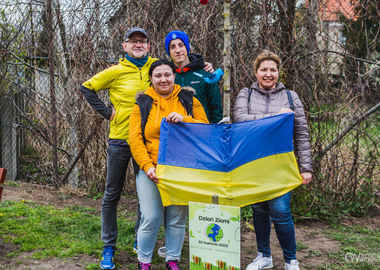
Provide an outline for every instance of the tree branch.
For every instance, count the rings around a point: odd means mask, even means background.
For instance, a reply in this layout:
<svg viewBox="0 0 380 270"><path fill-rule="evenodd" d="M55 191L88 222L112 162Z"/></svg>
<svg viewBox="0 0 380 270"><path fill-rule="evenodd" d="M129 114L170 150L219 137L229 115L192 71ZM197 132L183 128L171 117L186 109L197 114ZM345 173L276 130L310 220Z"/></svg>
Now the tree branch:
<svg viewBox="0 0 380 270"><path fill-rule="evenodd" d="M364 59L360 58L357 58L353 56L343 53L337 51L329 50L319 50L321 51L316 51L308 53L299 57L297 60L300 60L307 57L311 55L322 53L333 53L337 54L353 59L357 61L359 61L363 62L380 66L380 63L378 63Z"/></svg>
<svg viewBox="0 0 380 270"><path fill-rule="evenodd" d="M93 137L97 132L98 131L100 126L104 119L103 117L97 117L97 118L96 122L92 131L84 143L83 147L82 147L70 166L63 177L61 181L61 183L65 183L66 180L77 163L83 154L87 147L91 141Z"/></svg>
<svg viewBox="0 0 380 270"><path fill-rule="evenodd" d="M330 150L350 131L363 120L380 108L380 102L363 114L361 115L344 130L336 137L322 150L320 154L313 159L313 164L315 164L325 156L329 150Z"/></svg>

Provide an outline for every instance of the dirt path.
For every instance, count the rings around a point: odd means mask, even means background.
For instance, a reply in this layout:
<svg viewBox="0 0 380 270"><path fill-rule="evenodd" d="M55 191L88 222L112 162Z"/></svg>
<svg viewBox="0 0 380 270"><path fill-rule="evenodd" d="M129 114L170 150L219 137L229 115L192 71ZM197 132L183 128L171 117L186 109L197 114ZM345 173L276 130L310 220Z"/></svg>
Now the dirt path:
<svg viewBox="0 0 380 270"><path fill-rule="evenodd" d="M328 225L321 223L299 223L295 225L296 227L296 235L297 243L302 243L302 249L298 251L297 256L302 266L308 269L316 269L322 266L326 263L332 263L329 253L340 251L340 246L339 242L333 241L324 235L324 230L328 229ZM92 207L99 210L100 215L101 199L95 200L85 198L84 194L69 194L63 191L56 191L51 188L42 186L23 183L18 187L4 187L2 200L18 201L23 200L33 201L42 204L49 204L58 207L64 207L70 205L78 205ZM96 256L81 255L75 258L71 258L65 261L57 258L38 260L29 259L29 254L25 253L15 258L3 258L0 264L0 269L70 269L74 270L79 269L84 269L85 263L98 263L100 259ZM254 234L246 224L242 224L241 239L241 258L242 270L251 261L256 252L256 247ZM273 229L272 230L271 245L274 264L274 269L284 269L281 249L279 245ZM359 219L349 220L350 224L360 224L369 228L380 228L380 215L369 220ZM119 265L118 269L128 269L122 266L136 261L136 257L120 250L116 259ZM136 211L137 199L130 199L122 198L120 205L121 209L131 212ZM16 246L4 243L0 235L0 258L2 258L11 251L18 248Z"/></svg>

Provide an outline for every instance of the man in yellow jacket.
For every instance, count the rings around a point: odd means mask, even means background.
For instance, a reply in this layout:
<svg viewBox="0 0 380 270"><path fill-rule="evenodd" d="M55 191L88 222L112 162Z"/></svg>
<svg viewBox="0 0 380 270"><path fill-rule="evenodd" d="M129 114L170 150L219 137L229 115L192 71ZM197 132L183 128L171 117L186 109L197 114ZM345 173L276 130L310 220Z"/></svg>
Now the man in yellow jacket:
<svg viewBox="0 0 380 270"><path fill-rule="evenodd" d="M110 121L110 131L108 144L107 171L106 186L102 204L101 223L101 236L104 243L103 257L100 266L103 269L114 269L115 265L113 260L116 247L117 229L117 205L119 201L124 184L128 164L132 156L129 144L129 118L135 103L135 96L137 92L146 90L150 84L149 75L148 76L150 65L158 59L147 56L150 48L149 36L145 30L141 28L136 27L128 30L122 45L126 54L125 58L120 59L118 64L100 72L91 78L82 85L81 90L83 94L91 106L104 117ZM96 92L108 89L110 99L113 106L112 108L107 107L99 98Z"/></svg>

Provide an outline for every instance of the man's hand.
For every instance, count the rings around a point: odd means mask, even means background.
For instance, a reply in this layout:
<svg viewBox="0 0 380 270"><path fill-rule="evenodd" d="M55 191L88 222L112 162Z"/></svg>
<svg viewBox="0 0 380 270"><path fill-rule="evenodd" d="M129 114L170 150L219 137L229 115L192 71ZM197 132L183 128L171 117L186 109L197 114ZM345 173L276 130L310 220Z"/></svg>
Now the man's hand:
<svg viewBox="0 0 380 270"><path fill-rule="evenodd" d="M213 65L211 63L207 62L205 62L205 66L204 69L206 72L213 73L214 71Z"/></svg>
<svg viewBox="0 0 380 270"><path fill-rule="evenodd" d="M166 121L170 123L178 123L183 121L183 116L180 114L176 112L173 112L168 115L170 116L167 116Z"/></svg>
<svg viewBox="0 0 380 270"><path fill-rule="evenodd" d="M305 184L309 184L312 178L312 174L309 172L303 172L305 173L301 173L302 179L303 177L303 183L301 184L307 185Z"/></svg>
<svg viewBox="0 0 380 270"><path fill-rule="evenodd" d="M159 180L156 174L156 168L154 167L152 167L148 169L146 173L146 174L149 179L157 184L159 183Z"/></svg>
<svg viewBox="0 0 380 270"><path fill-rule="evenodd" d="M114 108L112 108L112 113L110 119L111 122L115 117L116 113L116 109Z"/></svg>

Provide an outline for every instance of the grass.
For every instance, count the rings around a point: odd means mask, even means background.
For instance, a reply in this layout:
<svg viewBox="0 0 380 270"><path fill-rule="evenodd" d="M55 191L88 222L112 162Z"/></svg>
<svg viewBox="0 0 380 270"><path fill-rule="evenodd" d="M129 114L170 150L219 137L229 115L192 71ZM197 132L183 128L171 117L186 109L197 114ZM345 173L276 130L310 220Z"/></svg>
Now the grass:
<svg viewBox="0 0 380 270"><path fill-rule="evenodd" d="M95 209L75 205L64 209L60 209L50 206L42 206L28 201L16 202L7 201L0 204L0 219L1 235L5 242L20 246L18 249L8 254L9 257L15 257L24 252L31 252L32 259L42 259L51 257L66 258L74 257L79 254L86 254L99 256L103 244L100 238L100 216L95 213ZM118 223L119 229L119 234L125 236L118 239L118 246L124 250L132 250L131 246L134 240L134 222L123 219L119 219ZM98 264L95 265L91 264L86 269L98 269Z"/></svg>
<svg viewBox="0 0 380 270"><path fill-rule="evenodd" d="M33 258L38 259L56 256L61 258L74 256L75 254L82 253L91 255L95 253L93 246L102 246L98 239L94 237L100 229L100 225L95 216L91 214L92 209L79 209L79 208L59 210L50 206L42 206L24 201L15 203L11 202L6 202L1 208L0 222L2 223L3 232L3 238L7 241L9 241L16 245L20 245L20 249L9 256L17 255L17 252L30 251L38 250L33 253Z"/></svg>
<svg viewBox="0 0 380 270"><path fill-rule="evenodd" d="M380 269L380 229L369 229L358 225L354 226L350 226L336 225L325 232L326 235L334 240L340 241L341 247L340 251L329 254L329 257L334 261L339 261L339 264L329 264L319 269L366 269L371 270Z"/></svg>
<svg viewBox="0 0 380 270"><path fill-rule="evenodd" d="M27 201L17 202L5 201L0 204L0 218L1 236L6 243L11 243L20 247L6 256L15 258L24 253L30 253L32 258L37 260L54 257L63 259L74 257L81 253L100 257L102 249L102 242L100 238L100 216L96 213L96 209L75 205L62 209L51 206L43 206ZM358 225L352 226L339 224L330 226L324 233L327 237L340 242L340 251L328 254L329 260L328 264L316 269L367 269L371 270L380 269L380 228L370 229ZM132 244L134 240L134 222L119 217L118 225L119 233L118 244L119 249L132 255ZM153 260L153 264L157 265L156 269L164 269L164 260L158 257L155 249ZM325 253L318 251L310 251L309 257L326 257ZM85 269L99 269L99 263L88 263ZM184 244L183 255L183 261L188 260L188 246ZM299 251L311 248L302 243L297 242ZM135 269L135 261L128 265L124 265L122 269ZM251 214L249 208L244 208L244 212L248 218ZM159 234L159 240L165 236L162 227ZM20 265L23 259L19 259Z"/></svg>

